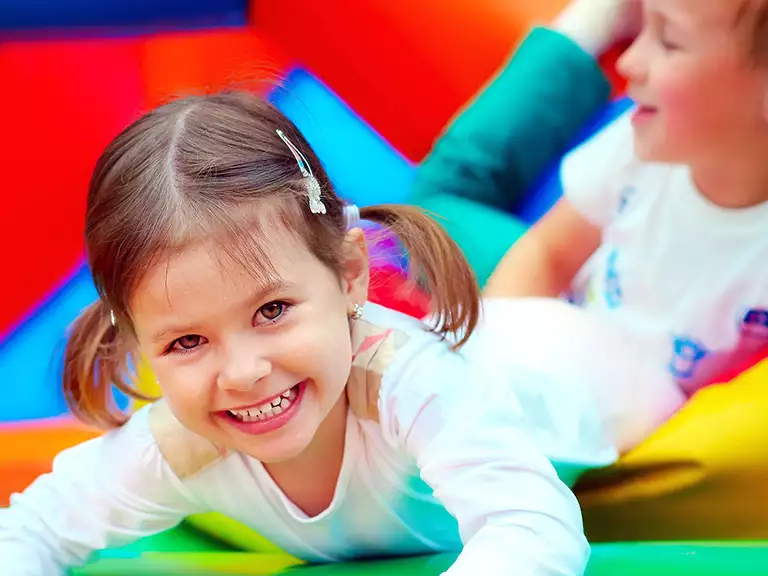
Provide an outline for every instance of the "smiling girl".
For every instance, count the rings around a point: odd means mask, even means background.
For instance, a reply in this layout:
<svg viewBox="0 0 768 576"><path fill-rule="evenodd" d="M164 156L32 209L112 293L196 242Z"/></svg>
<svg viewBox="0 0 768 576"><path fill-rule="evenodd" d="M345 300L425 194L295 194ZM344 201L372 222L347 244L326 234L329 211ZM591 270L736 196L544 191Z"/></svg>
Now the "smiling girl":
<svg viewBox="0 0 768 576"><path fill-rule="evenodd" d="M369 270L365 236L354 224L356 210L337 197L320 163L298 130L274 107L251 94L227 93L170 102L134 122L107 147L95 169L87 202L86 243L89 263L100 297L74 324L66 355L64 387L74 413L83 420L112 430L102 437L65 451L56 459L52 473L39 478L0 515L0 554L7 576L53 575L86 561L93 551L120 545L171 528L190 514L217 511L243 523L295 556L316 563L356 558L463 550L449 574L579 575L589 557L578 504L531 433L529 418L507 384L509 377L460 350L479 322L478 286L462 255L439 226L416 209L396 206L366 207L359 215L388 227L406 244L416 278L429 289L434 305L435 327L367 302ZM151 365L164 397L128 418L113 406L112 386L140 398L130 383L130 367L145 359ZM569 455L604 464L616 456L586 434L582 450Z"/></svg>

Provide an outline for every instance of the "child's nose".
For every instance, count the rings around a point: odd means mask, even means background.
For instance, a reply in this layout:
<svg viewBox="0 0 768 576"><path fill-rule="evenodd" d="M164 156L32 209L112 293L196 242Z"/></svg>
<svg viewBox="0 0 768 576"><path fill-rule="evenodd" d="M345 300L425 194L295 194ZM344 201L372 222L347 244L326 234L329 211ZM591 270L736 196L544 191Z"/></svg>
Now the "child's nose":
<svg viewBox="0 0 768 576"><path fill-rule="evenodd" d="M631 84L640 84L644 83L647 75L647 68L646 55L647 51L645 46L646 42L645 38L641 35L633 42L617 60L616 66L618 73Z"/></svg>
<svg viewBox="0 0 768 576"><path fill-rule="evenodd" d="M273 366L269 360L252 347L240 347L237 349L231 350L219 374L218 383L221 388L238 391L250 391L258 382L271 374Z"/></svg>

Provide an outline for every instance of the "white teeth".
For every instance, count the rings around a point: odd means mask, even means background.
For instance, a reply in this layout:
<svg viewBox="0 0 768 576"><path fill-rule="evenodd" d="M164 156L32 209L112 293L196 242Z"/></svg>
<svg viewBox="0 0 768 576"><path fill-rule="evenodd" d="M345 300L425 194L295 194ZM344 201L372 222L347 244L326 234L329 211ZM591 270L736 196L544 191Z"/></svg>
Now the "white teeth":
<svg viewBox="0 0 768 576"><path fill-rule="evenodd" d="M248 422L264 420L282 413L291 405L296 398L298 393L298 385L284 392L279 396L268 402L266 402L258 406L249 408L244 410L230 410L229 414L241 421Z"/></svg>

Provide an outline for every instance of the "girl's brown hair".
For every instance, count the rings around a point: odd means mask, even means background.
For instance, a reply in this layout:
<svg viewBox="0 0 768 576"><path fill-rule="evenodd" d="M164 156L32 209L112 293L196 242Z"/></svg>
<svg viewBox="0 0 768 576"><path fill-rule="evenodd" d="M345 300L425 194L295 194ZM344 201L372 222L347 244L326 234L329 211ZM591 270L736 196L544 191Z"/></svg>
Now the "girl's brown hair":
<svg viewBox="0 0 768 576"><path fill-rule="evenodd" d="M176 100L151 111L124 130L103 152L94 170L87 200L85 239L88 261L100 299L86 309L73 325L65 356L63 389L71 410L81 420L105 428L119 427L128 417L114 405L113 385L133 399L149 400L131 384L138 359L129 309L130 295L149 268L189 243L210 235L226 235L225 250L245 266L270 267L268 257L259 250L258 217L254 225L254 214L268 212L269 217L277 218L303 241L318 259L338 273L342 270L342 244L346 230L342 201L335 193L323 167L297 128L278 110L262 98L246 92L228 92ZM458 346L464 343L477 324L479 315L479 286L463 254L438 223L413 206L383 205L361 208L361 218L382 224L398 237L409 254L411 278L431 294L438 334L455 337ZM327 214L311 214L307 199L307 189L292 152L276 134L280 129L305 156L320 184ZM116 317L116 326L111 325L110 312Z"/></svg>

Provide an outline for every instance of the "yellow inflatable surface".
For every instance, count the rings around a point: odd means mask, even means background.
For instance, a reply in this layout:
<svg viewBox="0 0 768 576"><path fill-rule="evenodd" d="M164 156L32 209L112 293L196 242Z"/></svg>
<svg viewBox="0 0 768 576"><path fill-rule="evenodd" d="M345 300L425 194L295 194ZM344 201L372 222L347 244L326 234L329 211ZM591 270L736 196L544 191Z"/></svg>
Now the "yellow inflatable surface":
<svg viewBox="0 0 768 576"><path fill-rule="evenodd" d="M159 398L162 396L161 390L151 369L147 361L142 361L139 365L136 372L136 389L148 396ZM136 408L143 406L147 402L136 402Z"/></svg>
<svg viewBox="0 0 768 576"><path fill-rule="evenodd" d="M673 417L639 447L626 455L615 466L583 476L575 489L584 510L586 532L591 541L702 539L768 539L768 358L725 384L711 386L700 391Z"/></svg>

